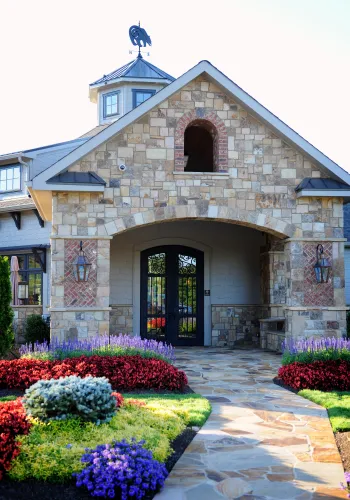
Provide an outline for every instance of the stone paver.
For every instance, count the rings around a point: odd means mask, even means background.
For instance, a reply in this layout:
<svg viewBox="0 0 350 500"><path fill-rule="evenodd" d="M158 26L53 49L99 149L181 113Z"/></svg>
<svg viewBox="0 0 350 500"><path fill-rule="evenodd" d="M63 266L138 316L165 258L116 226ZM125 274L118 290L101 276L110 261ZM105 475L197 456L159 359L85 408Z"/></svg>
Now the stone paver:
<svg viewBox="0 0 350 500"><path fill-rule="evenodd" d="M246 500L290 499L307 500L345 498L345 494L339 488L339 483L344 480L343 469L326 410L272 383L282 359L277 355L256 350L229 350L221 348L177 348L177 366L186 371L191 388L209 399L213 406L212 414L177 463L166 481L163 491L156 496L156 500L216 500L240 498Z"/></svg>

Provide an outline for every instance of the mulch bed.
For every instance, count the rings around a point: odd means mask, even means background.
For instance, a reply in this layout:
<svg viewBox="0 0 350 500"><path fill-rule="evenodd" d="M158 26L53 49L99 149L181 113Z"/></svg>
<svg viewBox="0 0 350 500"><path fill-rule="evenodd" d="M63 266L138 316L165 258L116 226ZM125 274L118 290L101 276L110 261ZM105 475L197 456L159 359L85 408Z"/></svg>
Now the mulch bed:
<svg viewBox="0 0 350 500"><path fill-rule="evenodd" d="M335 434L335 439L342 459L343 465L345 472L350 472L350 432L339 432Z"/></svg>
<svg viewBox="0 0 350 500"><path fill-rule="evenodd" d="M340 454L345 472L350 472L350 432L339 432L334 434L335 440ZM286 385L282 380L276 377L272 380L276 385L280 386L287 390L296 394L298 394L299 391Z"/></svg>

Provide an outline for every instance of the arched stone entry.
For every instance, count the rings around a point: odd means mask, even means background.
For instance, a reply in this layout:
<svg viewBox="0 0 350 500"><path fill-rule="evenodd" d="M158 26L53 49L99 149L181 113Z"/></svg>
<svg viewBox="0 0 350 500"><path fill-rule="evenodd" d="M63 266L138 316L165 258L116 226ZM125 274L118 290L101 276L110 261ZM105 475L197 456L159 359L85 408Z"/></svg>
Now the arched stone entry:
<svg viewBox="0 0 350 500"><path fill-rule="evenodd" d="M133 228L165 221L172 221L184 219L212 220L234 224L241 225L262 231L282 239L299 236L299 231L295 226L276 218L254 211L248 211L229 208L225 206L211 205L204 200L200 200L198 205L181 205L162 207L152 209L123 217L118 218L114 221L105 224L107 234L111 236Z"/></svg>

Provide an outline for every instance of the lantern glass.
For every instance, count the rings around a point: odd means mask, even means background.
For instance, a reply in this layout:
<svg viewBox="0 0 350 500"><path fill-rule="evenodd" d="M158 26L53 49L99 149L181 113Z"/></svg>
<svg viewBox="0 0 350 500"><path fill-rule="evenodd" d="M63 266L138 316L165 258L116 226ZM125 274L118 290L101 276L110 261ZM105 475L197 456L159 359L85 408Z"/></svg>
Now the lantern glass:
<svg viewBox="0 0 350 500"><path fill-rule="evenodd" d="M319 244L316 249L316 263L314 266L314 270L317 282L320 283L327 283L329 278L329 272L331 268L331 265L328 260L324 256L323 249L323 245Z"/></svg>
<svg viewBox="0 0 350 500"><path fill-rule="evenodd" d="M82 242L80 242L80 248L79 253L74 263L73 268L73 272L75 279L79 282L83 282L88 280L91 263L89 263L82 248Z"/></svg>

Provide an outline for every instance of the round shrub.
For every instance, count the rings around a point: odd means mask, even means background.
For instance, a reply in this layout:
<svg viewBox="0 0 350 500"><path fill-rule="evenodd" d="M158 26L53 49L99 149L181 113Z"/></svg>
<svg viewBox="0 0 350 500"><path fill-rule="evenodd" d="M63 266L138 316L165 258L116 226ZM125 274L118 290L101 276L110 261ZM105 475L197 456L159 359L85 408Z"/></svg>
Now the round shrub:
<svg viewBox="0 0 350 500"><path fill-rule="evenodd" d="M41 315L33 314L27 317L25 324L25 333L24 335L26 342L30 343L41 342L48 342L50 339L50 328L46 321L45 322Z"/></svg>
<svg viewBox="0 0 350 500"><path fill-rule="evenodd" d="M24 358L13 360L0 360L0 387L16 389L26 389L39 380L47 380L74 375L82 377L92 376L97 377L106 377L111 384L113 389L120 391L128 391L148 389L158 390L183 391L187 383L187 378L184 372L167 362L159 359L149 359L138 356L108 356L104 357L96 355L97 356L82 356L63 360L47 361L36 359L28 359Z"/></svg>
<svg viewBox="0 0 350 500"><path fill-rule="evenodd" d="M338 390L339 391L350 391L350 363L338 360L332 360L330 361L317 361L308 364L296 362L281 367L278 372L279 378L287 385L296 390L307 389L326 391Z"/></svg>
<svg viewBox="0 0 350 500"><path fill-rule="evenodd" d="M114 441L111 445L107 444L98 446L84 455L80 461L88 465L81 473L73 475L77 478L76 486L86 486L92 496L104 497L114 498L116 496L122 500L126 500L129 498L142 499L147 493L156 491L163 486L168 473L164 465L153 459L152 453L143 447L144 441L137 443L134 439L130 444L124 440L120 442Z"/></svg>
<svg viewBox="0 0 350 500"><path fill-rule="evenodd" d="M52 420L65 420L69 418L79 417L82 421L89 421L98 424L102 422L109 422L116 412L116 400L112 393L112 389L110 384L105 377L97 378L89 376L85 378L81 378L77 376L69 376L49 380L40 380L26 390L23 404L28 415L46 422Z"/></svg>

